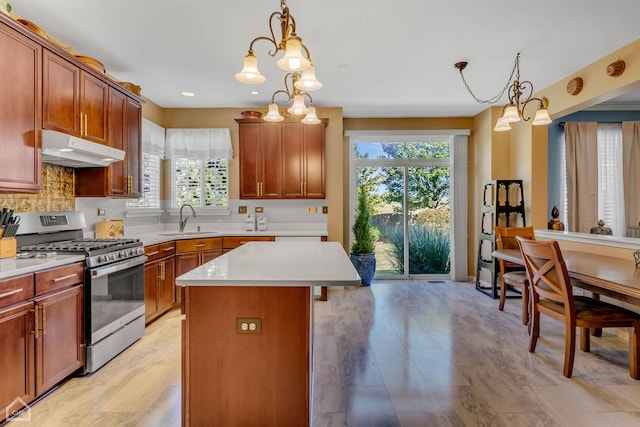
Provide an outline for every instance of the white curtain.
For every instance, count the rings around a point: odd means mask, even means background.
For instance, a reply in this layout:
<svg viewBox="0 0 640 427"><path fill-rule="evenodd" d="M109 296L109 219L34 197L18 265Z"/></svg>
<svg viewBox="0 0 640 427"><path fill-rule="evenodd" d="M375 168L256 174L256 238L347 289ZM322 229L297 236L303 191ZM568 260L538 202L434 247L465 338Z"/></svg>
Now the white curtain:
<svg viewBox="0 0 640 427"><path fill-rule="evenodd" d="M166 146L165 150L167 157L172 158L227 159L232 159L232 147L229 128L207 128L191 129L169 128L166 134Z"/></svg>
<svg viewBox="0 0 640 427"><path fill-rule="evenodd" d="M164 158L165 142L165 128L162 127L147 119L143 118L142 121L142 149L143 153L159 156L161 160Z"/></svg>
<svg viewBox="0 0 640 427"><path fill-rule="evenodd" d="M640 171L637 169L640 168L640 122L636 121L632 122L622 122L623 161L624 191L626 226L638 226L640 219Z"/></svg>
<svg viewBox="0 0 640 427"><path fill-rule="evenodd" d="M600 122L597 127L597 147L599 188L598 189L598 218L603 220L606 226L611 228L613 236L626 236L624 197L624 187L622 170L621 166L623 153L622 146L622 126L618 123L609 124Z"/></svg>
<svg viewBox="0 0 640 427"><path fill-rule="evenodd" d="M566 171L567 181L567 225L568 231L583 232L589 232L590 228L596 225L598 221L597 214L598 210L598 183L597 172L598 168L597 149L597 122L566 122L565 128Z"/></svg>

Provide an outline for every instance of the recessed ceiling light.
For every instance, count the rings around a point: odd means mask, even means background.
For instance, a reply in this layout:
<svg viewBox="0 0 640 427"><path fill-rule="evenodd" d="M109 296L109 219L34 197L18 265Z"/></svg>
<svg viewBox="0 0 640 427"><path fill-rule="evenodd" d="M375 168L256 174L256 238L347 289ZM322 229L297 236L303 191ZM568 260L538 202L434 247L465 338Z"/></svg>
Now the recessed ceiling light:
<svg viewBox="0 0 640 427"><path fill-rule="evenodd" d="M191 92L184 91L183 93L182 91L182 95L187 97L191 97L195 96L195 93Z"/></svg>
<svg viewBox="0 0 640 427"><path fill-rule="evenodd" d="M254 95L258 95L259 93L259 91L254 91L256 90L250 92L252 93L250 94Z"/></svg>
<svg viewBox="0 0 640 427"><path fill-rule="evenodd" d="M75 151L71 148L61 148L57 151L62 152L70 152Z"/></svg>

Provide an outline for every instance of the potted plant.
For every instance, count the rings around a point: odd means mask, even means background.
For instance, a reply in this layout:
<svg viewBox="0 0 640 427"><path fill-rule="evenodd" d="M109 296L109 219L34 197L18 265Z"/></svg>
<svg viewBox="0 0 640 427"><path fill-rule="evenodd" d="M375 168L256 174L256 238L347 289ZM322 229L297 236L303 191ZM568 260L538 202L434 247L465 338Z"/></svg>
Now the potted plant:
<svg viewBox="0 0 640 427"><path fill-rule="evenodd" d="M0 12L4 13L8 15L9 15L12 9L11 5L9 4L8 0L0 0Z"/></svg>
<svg viewBox="0 0 640 427"><path fill-rule="evenodd" d="M369 223L371 214L367 192L360 188L358 191L356 217L352 229L354 236L354 240L351 246L351 250L350 259L361 278L361 284L365 286L370 286L375 272L376 262L374 250L372 228Z"/></svg>

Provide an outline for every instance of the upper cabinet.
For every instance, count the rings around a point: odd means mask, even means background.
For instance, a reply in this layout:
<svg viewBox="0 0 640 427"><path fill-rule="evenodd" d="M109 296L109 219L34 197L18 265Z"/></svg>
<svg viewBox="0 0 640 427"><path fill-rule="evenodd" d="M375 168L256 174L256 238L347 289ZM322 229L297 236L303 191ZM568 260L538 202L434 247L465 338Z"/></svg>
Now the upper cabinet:
<svg viewBox="0 0 640 427"><path fill-rule="evenodd" d="M305 125L299 122L270 123L251 119L237 119L239 126L239 155L240 199L325 199L325 131L326 121L317 125Z"/></svg>
<svg viewBox="0 0 640 427"><path fill-rule="evenodd" d="M56 54L44 48L43 55L43 128L55 130L107 145L108 141L108 133L107 118L109 97L109 85Z"/></svg>
<svg viewBox="0 0 640 427"><path fill-rule="evenodd" d="M39 192L41 185L41 168L40 157L41 145L40 130L42 126L41 105L41 46L32 40L16 32L4 25L0 24L0 98L0 156L0 192Z"/></svg>

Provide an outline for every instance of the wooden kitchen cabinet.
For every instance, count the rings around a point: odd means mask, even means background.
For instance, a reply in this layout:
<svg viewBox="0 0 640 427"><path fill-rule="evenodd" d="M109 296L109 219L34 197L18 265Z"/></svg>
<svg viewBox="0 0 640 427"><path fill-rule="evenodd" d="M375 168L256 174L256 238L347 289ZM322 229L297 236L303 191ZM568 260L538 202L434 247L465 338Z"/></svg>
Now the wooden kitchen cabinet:
<svg viewBox="0 0 640 427"><path fill-rule="evenodd" d="M280 199L325 198L324 153L326 120L317 125L305 125L299 122L268 123L251 119L236 119L239 125L239 145L240 199Z"/></svg>
<svg viewBox="0 0 640 427"><path fill-rule="evenodd" d="M108 130L107 121L109 84L84 71L79 67L45 48L43 54L42 102L43 120L43 128L55 130L90 140L102 144L108 145Z"/></svg>
<svg viewBox="0 0 640 427"><path fill-rule="evenodd" d="M145 320L147 324L154 320L166 312L174 305L176 292L175 287L175 245L173 241L160 244L152 245L145 247L145 254L149 260L145 265Z"/></svg>
<svg viewBox="0 0 640 427"><path fill-rule="evenodd" d="M0 157L0 192L36 193L41 189L41 160L40 156L42 119L41 108L41 45L11 29L0 21L0 76L0 149L3 153Z"/></svg>
<svg viewBox="0 0 640 427"><path fill-rule="evenodd" d="M175 268L175 276L179 276L222 255L223 251L223 237L214 237L212 238L206 238L177 240L175 243L176 247ZM175 296L176 303L181 303L181 292L176 291Z"/></svg>
<svg viewBox="0 0 640 427"><path fill-rule="evenodd" d="M125 160L112 163L109 167L82 168L76 170L76 196L85 197L100 197L139 198L141 194L141 164L142 160L141 137L141 104L135 100L114 89L109 88L109 146L125 151Z"/></svg>

